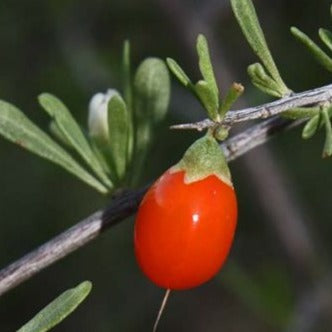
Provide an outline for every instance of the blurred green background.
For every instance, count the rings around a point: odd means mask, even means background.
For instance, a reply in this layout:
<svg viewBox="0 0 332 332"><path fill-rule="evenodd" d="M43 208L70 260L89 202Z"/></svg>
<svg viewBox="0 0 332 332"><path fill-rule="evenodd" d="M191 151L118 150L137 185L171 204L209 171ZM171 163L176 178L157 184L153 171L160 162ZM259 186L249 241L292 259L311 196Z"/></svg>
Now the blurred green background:
<svg viewBox="0 0 332 332"><path fill-rule="evenodd" d="M332 234L332 160L322 160L320 156L323 143L322 132L309 141L301 141L300 128L282 135L231 164L239 201L239 221L234 246L227 264L217 277L205 285L194 290L177 292L172 295L158 331L295 331L332 331L332 284L331 280ZM132 59L135 66L146 56L173 57L194 77L198 77L194 45L197 34L202 31L208 37L220 85L223 89L234 81L242 82L247 87L241 106L267 102L267 98L250 86L245 67L256 60L243 38L231 12L228 0L155 0L35 1L1 0L0 5L0 98L15 104L41 126L46 127L49 119L36 103L36 96L42 91L52 92L65 102L82 125L86 126L88 102L93 93L112 87L120 88L121 81L120 70L122 41L128 37L132 44ZM164 292L143 277L136 264L133 252L133 217L109 230L92 243L52 266L0 298L0 332L14 331L62 291L86 279L93 281L93 290L86 303L53 331L150 331ZM109 201L61 169L0 139L0 267L5 266L105 205ZM329 1L257 0L255 3L270 45L285 80L293 90L300 91L330 83L330 77L290 35L289 26L296 25L316 39L317 27L330 27ZM170 124L204 118L204 114L196 101L173 80L170 113L155 142L141 184L154 179L164 170L174 163L197 134L186 132L172 132L167 129Z"/></svg>

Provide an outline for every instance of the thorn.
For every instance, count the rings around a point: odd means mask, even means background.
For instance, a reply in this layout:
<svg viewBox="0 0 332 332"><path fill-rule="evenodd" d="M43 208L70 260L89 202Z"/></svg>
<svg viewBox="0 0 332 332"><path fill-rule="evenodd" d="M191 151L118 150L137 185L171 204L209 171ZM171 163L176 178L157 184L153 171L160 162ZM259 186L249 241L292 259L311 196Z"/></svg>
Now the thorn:
<svg viewBox="0 0 332 332"><path fill-rule="evenodd" d="M160 307L158 314L153 327L153 332L156 332L157 330L158 325L162 314L164 310L171 291L172 290L168 289L166 291Z"/></svg>

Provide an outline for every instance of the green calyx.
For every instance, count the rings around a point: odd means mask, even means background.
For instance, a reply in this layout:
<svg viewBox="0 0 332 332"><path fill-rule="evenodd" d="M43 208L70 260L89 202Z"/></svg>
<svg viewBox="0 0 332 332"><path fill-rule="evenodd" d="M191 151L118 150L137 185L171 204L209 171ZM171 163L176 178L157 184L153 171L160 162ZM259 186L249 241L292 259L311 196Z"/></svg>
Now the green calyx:
<svg viewBox="0 0 332 332"><path fill-rule="evenodd" d="M231 176L226 159L221 148L215 138L208 132L205 136L197 140L189 147L180 161L172 167L171 172L183 171L185 172L185 176L184 180L186 184L201 180L211 175L215 175L222 181L232 187L233 187Z"/></svg>

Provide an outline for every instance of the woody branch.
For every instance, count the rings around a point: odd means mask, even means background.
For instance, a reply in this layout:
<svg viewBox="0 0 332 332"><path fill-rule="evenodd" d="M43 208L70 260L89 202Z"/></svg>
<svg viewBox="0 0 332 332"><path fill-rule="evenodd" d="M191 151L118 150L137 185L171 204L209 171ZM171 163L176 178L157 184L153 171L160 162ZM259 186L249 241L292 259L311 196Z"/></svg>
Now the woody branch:
<svg viewBox="0 0 332 332"><path fill-rule="evenodd" d="M230 125L236 123L259 119L263 119L280 114L294 108L309 106L311 107L320 105L331 101L332 97L332 84L299 93L294 93L284 98L265 104L236 111L229 111L223 121L223 124ZM216 124L209 119L206 119L198 122L181 124L171 126L172 129L194 129L200 131L214 126Z"/></svg>

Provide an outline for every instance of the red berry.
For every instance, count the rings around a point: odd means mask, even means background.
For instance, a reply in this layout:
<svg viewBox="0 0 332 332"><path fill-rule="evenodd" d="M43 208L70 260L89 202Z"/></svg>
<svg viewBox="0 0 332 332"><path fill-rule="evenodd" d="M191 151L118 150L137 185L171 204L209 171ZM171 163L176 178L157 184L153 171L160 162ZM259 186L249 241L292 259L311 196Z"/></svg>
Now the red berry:
<svg viewBox="0 0 332 332"><path fill-rule="evenodd" d="M139 208L135 225L134 245L138 263L145 275L153 282L162 288L177 290L195 287L211 279L222 266L227 257L232 243L237 220L237 206L236 197L233 187L212 174L200 180L186 184L184 180L185 171L175 171L171 169L159 178L146 194Z"/></svg>

